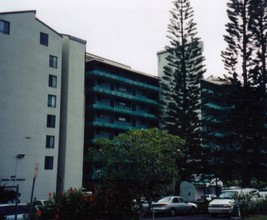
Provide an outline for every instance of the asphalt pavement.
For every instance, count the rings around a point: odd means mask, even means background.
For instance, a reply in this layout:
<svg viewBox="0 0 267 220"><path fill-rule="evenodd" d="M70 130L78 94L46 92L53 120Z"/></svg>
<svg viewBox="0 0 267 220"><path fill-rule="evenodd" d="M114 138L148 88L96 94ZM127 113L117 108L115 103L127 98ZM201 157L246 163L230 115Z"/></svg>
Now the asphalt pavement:
<svg viewBox="0 0 267 220"><path fill-rule="evenodd" d="M151 215L143 217L142 220L205 220L225 220L232 219L227 216L221 216L214 218L207 214L197 214L195 215L178 215L174 217L166 216L160 216L158 215L154 216L154 219L153 218Z"/></svg>

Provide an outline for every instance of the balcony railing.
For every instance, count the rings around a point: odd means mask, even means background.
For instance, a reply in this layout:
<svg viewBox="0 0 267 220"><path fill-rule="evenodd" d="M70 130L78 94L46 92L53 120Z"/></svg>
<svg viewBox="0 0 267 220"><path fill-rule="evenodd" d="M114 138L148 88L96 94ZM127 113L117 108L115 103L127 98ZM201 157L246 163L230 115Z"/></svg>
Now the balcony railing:
<svg viewBox="0 0 267 220"><path fill-rule="evenodd" d="M137 116L145 118L156 119L157 117L153 114L146 113L140 112L138 112L121 108L116 107L112 107L100 104L93 104L87 107L90 108L100 110L104 110L117 113L122 113L133 116Z"/></svg>
<svg viewBox="0 0 267 220"><path fill-rule="evenodd" d="M115 129L124 130L137 129L139 129L131 126L123 125L122 125L110 123L106 123L94 121L95 122L90 122L85 124L89 126L102 127Z"/></svg>
<svg viewBox="0 0 267 220"><path fill-rule="evenodd" d="M150 89L155 91L159 91L160 90L159 87L150 85L140 82L124 78L125 77L116 76L103 71L93 70L86 72L86 75L91 75L100 76L107 79L111 79L115 81L123 82L128 84L141 87L146 89Z"/></svg>
<svg viewBox="0 0 267 220"><path fill-rule="evenodd" d="M145 98L143 98L139 96L135 96L128 94L120 92L118 92L103 88L99 87L95 86L97 87L95 87L88 89L87 88L87 93L89 93L96 92L113 96L123 98L132 100L142 102L151 104L155 105L159 105L160 104L156 101L151 99Z"/></svg>

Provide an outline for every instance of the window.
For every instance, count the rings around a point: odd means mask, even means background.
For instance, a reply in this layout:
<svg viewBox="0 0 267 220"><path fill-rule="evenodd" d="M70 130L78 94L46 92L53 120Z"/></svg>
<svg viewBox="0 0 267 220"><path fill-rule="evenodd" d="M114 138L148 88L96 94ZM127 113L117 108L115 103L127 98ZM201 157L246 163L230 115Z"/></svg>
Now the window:
<svg viewBox="0 0 267 220"><path fill-rule="evenodd" d="M55 136L47 135L46 138L46 148L54 149L55 140Z"/></svg>
<svg viewBox="0 0 267 220"><path fill-rule="evenodd" d="M173 203L179 203L179 202L178 198L174 198L172 202Z"/></svg>
<svg viewBox="0 0 267 220"><path fill-rule="evenodd" d="M54 56L50 55L49 58L49 67L53 68L57 68L57 63L58 61L56 56Z"/></svg>
<svg viewBox="0 0 267 220"><path fill-rule="evenodd" d="M47 127L51 128L55 128L55 124L56 116L54 115L47 115Z"/></svg>
<svg viewBox="0 0 267 220"><path fill-rule="evenodd" d="M45 158L45 162L44 167L45 165L44 169L47 170L53 170L53 157L50 156L46 156Z"/></svg>
<svg viewBox="0 0 267 220"><path fill-rule="evenodd" d="M48 107L55 108L56 108L56 96L54 95L48 95Z"/></svg>
<svg viewBox="0 0 267 220"><path fill-rule="evenodd" d="M126 105L126 103L124 102L119 102L118 105L122 107L125 107Z"/></svg>
<svg viewBox="0 0 267 220"><path fill-rule="evenodd" d="M53 88L57 88L57 76L51 75L49 75L49 81L48 86Z"/></svg>
<svg viewBox="0 0 267 220"><path fill-rule="evenodd" d="M48 34L40 32L40 44L46 46L48 46Z"/></svg>
<svg viewBox="0 0 267 220"><path fill-rule="evenodd" d="M124 117L119 117L118 120L121 121L125 122L126 120L126 118Z"/></svg>
<svg viewBox="0 0 267 220"><path fill-rule="evenodd" d="M127 91L126 87L120 85L118 88L118 90L122 92L126 92Z"/></svg>
<svg viewBox="0 0 267 220"><path fill-rule="evenodd" d="M0 20L0 33L9 34L10 32L10 22L4 20Z"/></svg>

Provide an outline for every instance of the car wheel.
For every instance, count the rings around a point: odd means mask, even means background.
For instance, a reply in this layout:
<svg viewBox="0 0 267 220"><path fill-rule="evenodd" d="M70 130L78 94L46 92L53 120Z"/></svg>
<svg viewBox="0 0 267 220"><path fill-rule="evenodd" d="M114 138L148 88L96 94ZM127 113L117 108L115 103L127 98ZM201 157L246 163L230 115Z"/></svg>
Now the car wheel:
<svg viewBox="0 0 267 220"><path fill-rule="evenodd" d="M197 211L195 207L192 207L190 210L190 214L192 214L192 215L196 214Z"/></svg>
<svg viewBox="0 0 267 220"><path fill-rule="evenodd" d="M176 215L176 212L174 208L172 208L172 210L171 208L169 212L170 216L172 216L172 217Z"/></svg>

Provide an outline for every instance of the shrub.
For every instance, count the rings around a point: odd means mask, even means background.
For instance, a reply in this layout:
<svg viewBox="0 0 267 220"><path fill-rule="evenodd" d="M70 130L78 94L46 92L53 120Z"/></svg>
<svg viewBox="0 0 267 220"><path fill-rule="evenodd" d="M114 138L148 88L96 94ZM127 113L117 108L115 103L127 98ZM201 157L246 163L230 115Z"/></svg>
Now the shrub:
<svg viewBox="0 0 267 220"><path fill-rule="evenodd" d="M251 213L254 214L267 214L267 197L263 197L265 198L260 198L255 200L253 205L253 209Z"/></svg>
<svg viewBox="0 0 267 220"><path fill-rule="evenodd" d="M49 200L47 204L41 210L37 210L37 213L35 213L35 219L54 220L60 219L69 220L77 219L81 220L86 219L93 219L93 207L95 204L95 197L90 194L83 193L81 189L77 190L77 189L70 188L67 192L59 194L49 194ZM38 217L38 211L41 211L41 215Z"/></svg>
<svg viewBox="0 0 267 220"><path fill-rule="evenodd" d="M0 203L7 203L11 201L15 201L17 197L17 193L16 190L10 189L8 188L4 185L1 186L0 184ZM20 192L18 195L19 198L20 194Z"/></svg>
<svg viewBox="0 0 267 220"><path fill-rule="evenodd" d="M243 194L237 195L234 198L236 202L237 206L235 208L234 213L237 214L238 210L238 206L240 211L241 216L246 216L252 212L255 208L255 200L253 200L253 195L251 194L245 194L241 193Z"/></svg>
<svg viewBox="0 0 267 220"><path fill-rule="evenodd" d="M105 187L97 194L96 198L94 195L84 193L80 188L79 190L70 188L67 192L59 194L51 193L49 195L49 199L44 207L37 207L33 215L32 219L37 220L74 220L101 219L116 220L118 219L122 220L126 220L139 219L140 213L140 209L136 208L133 204L133 195L128 188L119 187L105 188Z"/></svg>
<svg viewBox="0 0 267 220"><path fill-rule="evenodd" d="M267 214L267 197L264 198L260 197L256 197L252 195L248 194L244 194L237 196L235 199L237 204L239 205L241 216L246 216L250 214ZM234 212L237 214L237 206Z"/></svg>

